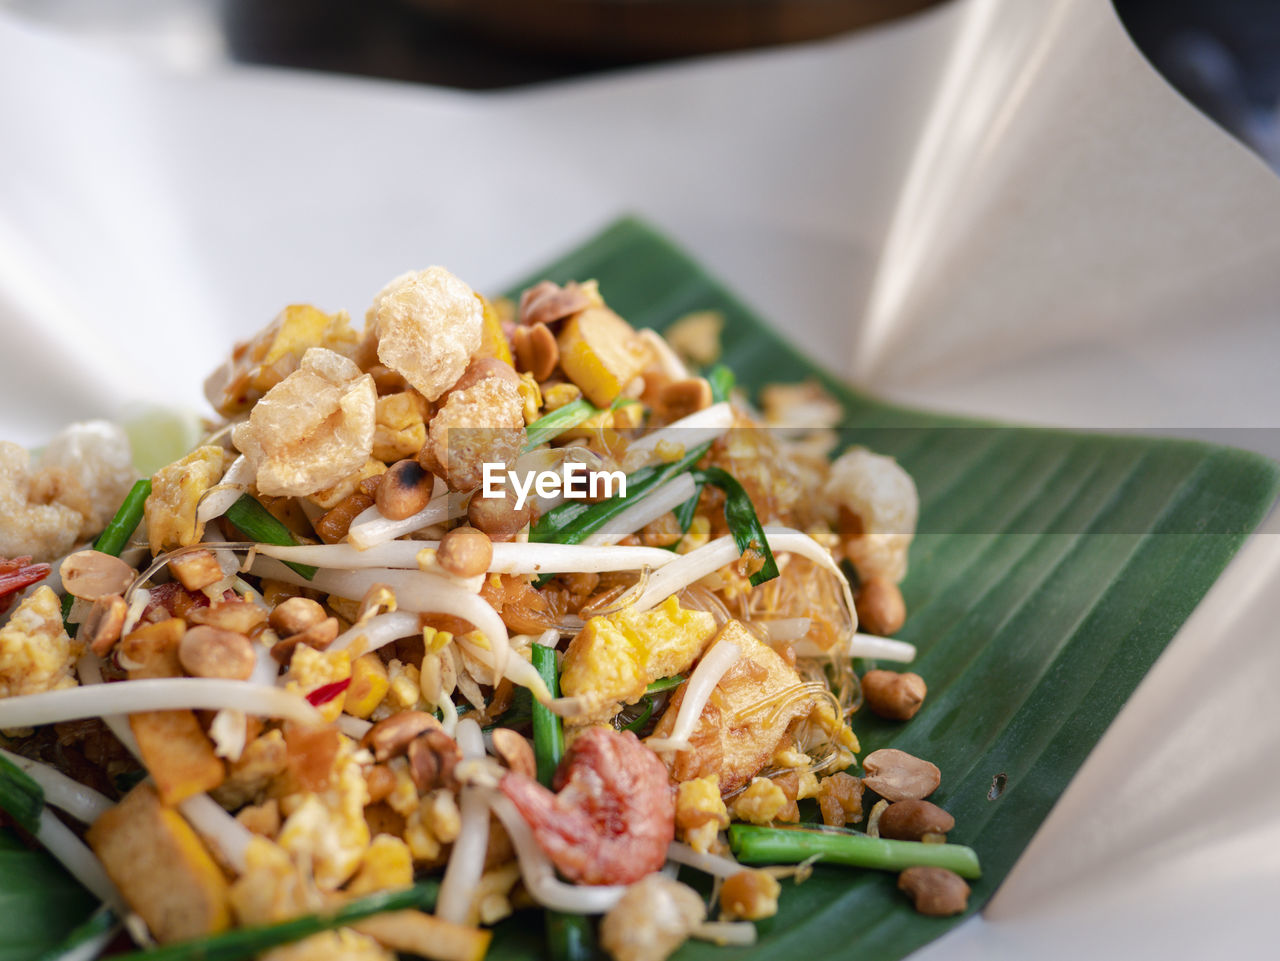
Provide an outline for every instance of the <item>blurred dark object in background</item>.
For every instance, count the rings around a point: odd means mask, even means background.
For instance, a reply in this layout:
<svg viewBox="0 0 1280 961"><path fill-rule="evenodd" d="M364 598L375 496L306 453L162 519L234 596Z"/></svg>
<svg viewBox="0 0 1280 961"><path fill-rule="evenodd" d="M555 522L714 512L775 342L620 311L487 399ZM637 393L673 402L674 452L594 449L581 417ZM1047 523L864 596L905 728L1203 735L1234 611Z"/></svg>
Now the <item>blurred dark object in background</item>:
<svg viewBox="0 0 1280 961"><path fill-rule="evenodd" d="M1115 7L1136 45L1169 82L1200 109L1264 157L1272 167L1280 171L1280 0L1114 0Z"/></svg>

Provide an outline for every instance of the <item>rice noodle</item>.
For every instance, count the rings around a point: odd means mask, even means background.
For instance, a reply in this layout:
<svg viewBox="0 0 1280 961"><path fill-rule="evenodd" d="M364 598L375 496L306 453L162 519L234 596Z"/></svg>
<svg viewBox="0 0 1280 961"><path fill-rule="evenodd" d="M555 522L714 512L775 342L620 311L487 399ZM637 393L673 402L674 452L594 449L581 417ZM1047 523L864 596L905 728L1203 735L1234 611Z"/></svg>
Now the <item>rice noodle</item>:
<svg viewBox="0 0 1280 961"><path fill-rule="evenodd" d="M518 574L567 573L598 573L662 567L679 558L673 552L657 548L637 546L610 546L606 549L576 544L501 542L492 544L493 558L489 568L490 573ZM279 560L339 570L378 568L418 570L417 558L423 549L438 549L439 541L409 541L393 540L362 551L348 544L286 546L256 545L256 553Z"/></svg>
<svg viewBox="0 0 1280 961"><path fill-rule="evenodd" d="M178 810L196 832L218 849L224 862L240 875L247 869L246 851L254 835L206 794L198 794L179 803ZM103 715L101 719L121 743L137 760L142 761L140 748L125 717L119 714ZM89 651L77 663L77 672L83 686L102 685L101 659Z"/></svg>
<svg viewBox="0 0 1280 961"><path fill-rule="evenodd" d="M488 800L490 808L503 824L515 849L525 887L534 900L546 908L570 913L603 914L613 908L626 890L623 885L573 885L558 879L551 861L538 845L530 827L510 800L496 791L489 793Z"/></svg>
<svg viewBox="0 0 1280 961"><path fill-rule="evenodd" d="M583 539L582 544L586 546L600 546L610 544L641 529L687 501L696 494L696 485L691 475L685 472L626 507L600 529Z"/></svg>
<svg viewBox="0 0 1280 961"><path fill-rule="evenodd" d="M35 781L43 790L45 803L65 812L83 823L90 824L105 811L114 805L113 801L95 790L74 780L52 766L0 749L0 756L11 762Z"/></svg>
<svg viewBox="0 0 1280 961"><path fill-rule="evenodd" d="M684 694L673 728L667 738L652 738L647 742L654 751L677 750L686 750L690 748L689 738L695 730L699 719L716 686L724 675L737 661L741 655L741 648L734 642L723 639L716 642L703 656L686 683Z"/></svg>
<svg viewBox="0 0 1280 961"><path fill-rule="evenodd" d="M0 728L30 727L114 714L183 709L219 710L229 708L264 717L278 717L306 724L320 724L320 714L301 697L274 687L233 680L194 678L158 678L88 686L0 699Z"/></svg>
<svg viewBox="0 0 1280 961"><path fill-rule="evenodd" d="M401 520L392 520L383 516L376 506L372 506L356 516L349 527L347 538L350 543L360 549L367 549L376 545L445 521L462 513L465 509L461 504L460 498L455 498L441 479L435 478L432 499L420 511Z"/></svg>
<svg viewBox="0 0 1280 961"><path fill-rule="evenodd" d="M666 427L649 433L629 445L624 459L627 466L640 465L651 459L661 443L678 445L688 451L705 442L717 439L732 426L734 418L732 407L729 402L720 402L672 423Z"/></svg>
<svg viewBox="0 0 1280 961"><path fill-rule="evenodd" d="M667 857L669 861L690 867L715 877L728 878L745 869L743 865L732 858L716 854L699 852L683 842L674 841L669 845Z"/></svg>
<svg viewBox="0 0 1280 961"><path fill-rule="evenodd" d="M485 788L469 785L461 789L461 828L453 846L439 891L436 913L442 919L458 924L466 924L470 918L472 897L483 874L489 827L488 805ZM480 726L468 717L457 724L456 739L464 761L485 758L485 748Z"/></svg>
<svg viewBox="0 0 1280 961"><path fill-rule="evenodd" d="M791 617L789 618L778 618L753 622L763 626L770 642L779 643L797 642L806 637L812 625L812 619L808 617Z"/></svg>
<svg viewBox="0 0 1280 961"><path fill-rule="evenodd" d="M127 904L107 875L94 853L46 806L41 812L39 827L35 836L42 846L97 898L109 905L122 917L129 909Z"/></svg>
<svg viewBox="0 0 1280 961"><path fill-rule="evenodd" d="M793 645L797 657L830 657L836 654L846 657L876 659L905 663L913 661L917 652L915 646L909 643L859 632L851 633L847 641L831 650L825 650L810 641L802 640Z"/></svg>

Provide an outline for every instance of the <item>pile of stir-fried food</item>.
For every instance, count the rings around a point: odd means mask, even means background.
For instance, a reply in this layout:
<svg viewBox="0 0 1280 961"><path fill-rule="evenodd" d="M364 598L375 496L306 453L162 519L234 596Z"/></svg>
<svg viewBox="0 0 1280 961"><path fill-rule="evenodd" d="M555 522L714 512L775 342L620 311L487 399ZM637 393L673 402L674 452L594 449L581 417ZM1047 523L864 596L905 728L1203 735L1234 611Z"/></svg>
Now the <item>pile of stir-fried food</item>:
<svg viewBox="0 0 1280 961"><path fill-rule="evenodd" d="M906 617L900 590L917 511L915 485L894 461L858 447L828 461L840 407L815 384L769 387L752 408L717 360L717 317L692 314L663 336L634 328L606 306L594 283L537 284L514 303L486 300L437 267L399 277L376 296L361 333L344 314L291 305L209 377L205 392L221 419L198 447L144 480L135 477L124 432L102 421L72 426L38 455L0 443L0 698L0 807L105 904L85 940L104 947L124 929L142 946L202 941L277 960L393 958L397 951L450 961L482 958L495 922L543 907L552 955L581 958L595 940L619 961L661 961L689 937L745 944L815 860L891 871L922 913L962 912L977 863L970 849L945 842L954 819L926 799L940 784L936 766L892 748L862 758L850 721L858 708L906 721L921 707L927 687L916 673L853 669L854 659L909 662L912 646L889 639ZM626 492L534 484L529 478L580 471L626 481Z"/></svg>

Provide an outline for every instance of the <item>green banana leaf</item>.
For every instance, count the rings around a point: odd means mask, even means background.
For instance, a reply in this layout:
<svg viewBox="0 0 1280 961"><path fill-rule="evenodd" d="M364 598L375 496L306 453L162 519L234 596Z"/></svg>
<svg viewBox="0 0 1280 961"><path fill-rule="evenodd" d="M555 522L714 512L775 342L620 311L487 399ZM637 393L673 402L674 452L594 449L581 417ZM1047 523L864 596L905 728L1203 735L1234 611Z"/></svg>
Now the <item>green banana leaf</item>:
<svg viewBox="0 0 1280 961"><path fill-rule="evenodd" d="M609 304L636 326L661 328L692 310L716 309L726 317L724 361L750 391L769 383L818 379L845 404L846 439L898 457L917 482L923 507L904 592L910 614L901 636L921 650L914 669L926 678L930 692L923 711L903 726L858 713L854 724L866 752L889 744L930 759L942 769L942 786L933 798L957 817L950 839L977 849L985 875L973 885L970 913L989 899L1120 707L1276 497L1278 466L1258 455L1186 441L1007 427L893 407L851 390L823 374L678 249L643 223L625 218L512 290L540 280L597 279ZM819 867L804 885L784 884L778 916L759 924L760 941L753 948L721 948L690 942L676 959L779 961L822 955L890 961L941 935L961 920L919 917L895 888L893 875ZM54 943L92 908L87 896L44 855L22 850L0 831L0 961L31 958ZM542 917L524 911L500 925L488 958L497 961L543 957Z"/></svg>

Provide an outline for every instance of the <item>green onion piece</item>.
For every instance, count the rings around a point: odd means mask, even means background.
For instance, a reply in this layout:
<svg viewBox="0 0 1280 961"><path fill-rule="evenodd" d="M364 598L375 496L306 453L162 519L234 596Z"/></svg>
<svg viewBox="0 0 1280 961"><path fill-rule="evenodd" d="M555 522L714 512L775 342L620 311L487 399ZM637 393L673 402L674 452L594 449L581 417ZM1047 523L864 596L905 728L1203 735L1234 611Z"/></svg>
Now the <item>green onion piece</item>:
<svg viewBox="0 0 1280 961"><path fill-rule="evenodd" d="M659 679L649 684L646 688L646 693L650 694L659 693L673 689L677 687L687 679L685 675L678 674L668 677Z"/></svg>
<svg viewBox="0 0 1280 961"><path fill-rule="evenodd" d="M561 719L542 704L535 701L532 706L534 746L538 780L548 787L564 751L564 737ZM534 643L531 648L531 660L535 669L546 684L553 698L559 696L559 684L555 648Z"/></svg>
<svg viewBox="0 0 1280 961"><path fill-rule="evenodd" d="M257 500L248 494L243 494L226 512L227 518L251 540L278 546L295 546L298 542L291 532ZM309 581L319 570L314 566L290 562L285 562L289 567Z"/></svg>
<svg viewBox="0 0 1280 961"><path fill-rule="evenodd" d="M562 913L557 911L547 910L545 914L546 934L548 949L552 961L591 961L597 956L593 926L590 919L583 915Z"/></svg>
<svg viewBox="0 0 1280 961"><path fill-rule="evenodd" d="M687 534L693 522L702 492L703 485L699 484L695 489L694 494L685 502L675 509L674 513L682 534ZM679 540L671 546L672 551L678 546Z"/></svg>
<svg viewBox="0 0 1280 961"><path fill-rule="evenodd" d="M240 961L277 946L296 941L320 932L344 926L371 916L391 911L410 909L430 910L434 907L439 888L438 881L424 881L405 889L381 892L349 902L333 912L305 916L277 924L238 929L226 933L118 956L117 961Z"/></svg>
<svg viewBox="0 0 1280 961"><path fill-rule="evenodd" d="M707 373L706 377L711 387L713 399L716 403L728 400L735 383L735 377L732 371L726 366L722 364L717 364Z"/></svg>
<svg viewBox="0 0 1280 961"><path fill-rule="evenodd" d="M108 935L115 930L119 922L114 912L107 905L103 905L96 910L82 923L76 927L56 946L40 956L39 961L63 961L64 958L85 956L77 950L92 940L104 935Z"/></svg>
<svg viewBox="0 0 1280 961"><path fill-rule="evenodd" d="M39 784L20 768L6 758L0 756L0 810L4 810L25 830L33 835L39 832L41 814L44 808L44 798L43 791Z"/></svg>
<svg viewBox="0 0 1280 961"><path fill-rule="evenodd" d="M579 398L556 409L526 426L526 442L522 451L531 450L590 419L602 412L584 398Z"/></svg>
<svg viewBox="0 0 1280 961"><path fill-rule="evenodd" d="M876 838L850 831L770 828L744 824L732 824L729 829L729 844L739 861L749 864L797 864L816 855L821 862L896 872L915 866L931 866L949 869L963 877L973 879L982 876L977 856L971 848L955 844L933 844Z"/></svg>
<svg viewBox="0 0 1280 961"><path fill-rule="evenodd" d="M740 552L754 551L764 555L764 565L750 577L750 583L755 586L777 577L779 571L758 516L748 494L739 482L722 468L709 467L692 472L696 480L718 487L726 496L725 517L736 544Z"/></svg>
<svg viewBox="0 0 1280 961"><path fill-rule="evenodd" d="M654 705L653 699L649 697L644 697L644 707L640 715L628 723L622 726L621 730L630 731L637 734L649 720L653 713Z"/></svg>
<svg viewBox="0 0 1280 961"><path fill-rule="evenodd" d="M152 482L149 478L135 482L114 516L93 544L93 549L117 557L126 545L143 517L146 500L151 492Z"/></svg>
<svg viewBox="0 0 1280 961"><path fill-rule="evenodd" d="M545 914L547 947L552 961L590 961L596 955L594 932L590 920L584 916L547 910ZM532 705L534 748L538 779L543 785L549 787L564 751L564 737L561 719L540 703L534 701ZM555 648L534 643L531 647L531 662L554 698L559 696L559 681Z"/></svg>
<svg viewBox="0 0 1280 961"><path fill-rule="evenodd" d="M676 475L689 470L705 455L711 444L707 443L698 446L675 462L641 468L627 477L627 497L616 496L594 504L583 501L570 501L551 510L537 521L530 529L530 541L576 544L601 528L621 512Z"/></svg>

